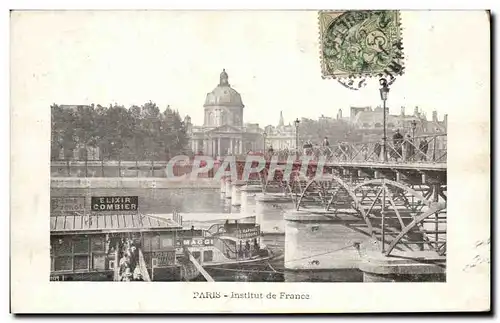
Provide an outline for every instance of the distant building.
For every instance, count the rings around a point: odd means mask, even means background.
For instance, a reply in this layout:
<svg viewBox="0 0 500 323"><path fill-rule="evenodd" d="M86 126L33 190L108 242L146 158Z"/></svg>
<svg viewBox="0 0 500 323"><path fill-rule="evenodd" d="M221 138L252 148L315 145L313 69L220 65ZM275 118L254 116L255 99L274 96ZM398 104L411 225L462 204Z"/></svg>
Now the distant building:
<svg viewBox="0 0 500 323"><path fill-rule="evenodd" d="M278 150L286 149L293 150L295 149L296 134L295 127L289 124L285 125L282 111L281 110L279 121L277 126L269 125L265 127L266 139L266 149L268 149L272 146L273 149Z"/></svg>
<svg viewBox="0 0 500 323"><path fill-rule="evenodd" d="M241 95L230 86L228 79L228 75L224 69L220 75L220 82L211 92L206 95L204 106L204 122L203 126L193 126L188 115L189 121L188 127L190 138L190 146L194 153L199 153L201 152L207 155L218 156L229 154L240 154L263 149L263 131L258 124L244 124L243 112L245 107L242 101Z"/></svg>
<svg viewBox="0 0 500 323"><path fill-rule="evenodd" d="M416 136L440 133L446 133L447 129L447 115L444 115L443 121L438 119L436 110L432 113L432 120L428 120L424 112L420 111L418 107L415 107L412 115L406 114L405 107L401 107L401 114L393 115L389 114L389 109L386 107L386 124L388 136L398 128L403 133L407 133L412 135L414 130ZM380 135L383 131L383 108L379 107L373 109L370 107L350 107L351 115L347 118L342 116L342 111L340 108L337 117L347 121L358 131L364 134L364 140L376 140L380 138ZM414 122L416 124L415 131L413 128Z"/></svg>

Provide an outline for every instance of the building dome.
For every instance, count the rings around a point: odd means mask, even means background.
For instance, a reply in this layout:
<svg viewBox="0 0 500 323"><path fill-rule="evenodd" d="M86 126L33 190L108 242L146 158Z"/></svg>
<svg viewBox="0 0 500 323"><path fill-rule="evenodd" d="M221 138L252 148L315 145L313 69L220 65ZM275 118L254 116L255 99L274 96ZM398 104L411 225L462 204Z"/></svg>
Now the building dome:
<svg viewBox="0 0 500 323"><path fill-rule="evenodd" d="M211 92L207 94L205 102L204 107L213 106L223 106L244 107L242 102L241 95L235 90L231 87L228 81L228 75L224 69L220 75L220 82L218 86Z"/></svg>

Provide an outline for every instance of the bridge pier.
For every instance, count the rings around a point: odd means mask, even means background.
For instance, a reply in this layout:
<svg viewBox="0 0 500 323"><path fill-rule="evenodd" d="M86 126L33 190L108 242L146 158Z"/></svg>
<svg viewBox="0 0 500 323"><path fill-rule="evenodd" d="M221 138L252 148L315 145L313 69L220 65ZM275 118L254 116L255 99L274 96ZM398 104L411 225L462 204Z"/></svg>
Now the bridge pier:
<svg viewBox="0 0 500 323"><path fill-rule="evenodd" d="M223 176L220 180L220 191L221 195L225 195L226 191L226 180Z"/></svg>
<svg viewBox="0 0 500 323"><path fill-rule="evenodd" d="M256 205L255 197L257 193L261 193L262 191L262 187L257 185L245 185L240 188L241 195L240 200L240 212L243 214L252 215L255 211L255 203Z"/></svg>
<svg viewBox="0 0 500 323"><path fill-rule="evenodd" d="M287 209L293 208L293 204L291 198L279 193L275 194L261 193L256 195L255 200L256 201L255 210L256 222L261 225L261 230L264 235L269 234L278 234L282 235L285 233L284 226L284 211Z"/></svg>
<svg viewBox="0 0 500 323"><path fill-rule="evenodd" d="M234 206L240 206L241 204L241 187L245 185L245 181L237 180L236 180L232 183L231 200L231 205Z"/></svg>
<svg viewBox="0 0 500 323"><path fill-rule="evenodd" d="M225 180L225 198L227 199L231 199L232 197L232 182L230 177L226 177Z"/></svg>
<svg viewBox="0 0 500 323"><path fill-rule="evenodd" d="M359 268L363 273L363 282L446 282L446 259L442 256L438 256L434 253L428 252L421 252L413 251L407 255L395 256L386 256L381 253L373 253L366 256L361 263Z"/></svg>
<svg viewBox="0 0 500 323"><path fill-rule="evenodd" d="M345 273L349 271L349 281L362 281L364 275L358 270L363 254L375 247L370 236L358 229L359 225L363 225L363 221L356 217L353 210L329 211L322 209L309 209L307 210L290 210L285 213L285 252L284 267L289 273L287 281L294 281L293 275L298 277L305 272L315 274L317 280L328 281L345 281Z"/></svg>

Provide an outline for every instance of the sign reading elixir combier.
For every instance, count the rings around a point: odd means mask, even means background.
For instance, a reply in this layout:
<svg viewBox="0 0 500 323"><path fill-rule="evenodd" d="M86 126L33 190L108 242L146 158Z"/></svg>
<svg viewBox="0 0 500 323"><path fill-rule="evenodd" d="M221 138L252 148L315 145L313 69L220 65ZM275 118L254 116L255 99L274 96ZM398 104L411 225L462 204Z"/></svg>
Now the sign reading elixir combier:
<svg viewBox="0 0 500 323"><path fill-rule="evenodd" d="M138 196L109 196L107 197L91 197L91 205L92 211L138 211Z"/></svg>

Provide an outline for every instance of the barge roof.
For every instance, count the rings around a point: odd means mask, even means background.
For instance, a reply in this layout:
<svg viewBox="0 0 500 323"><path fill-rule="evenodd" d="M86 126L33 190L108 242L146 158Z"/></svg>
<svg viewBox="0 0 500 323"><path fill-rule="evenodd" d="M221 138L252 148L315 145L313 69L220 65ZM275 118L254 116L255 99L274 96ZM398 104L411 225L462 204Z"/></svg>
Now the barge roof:
<svg viewBox="0 0 500 323"><path fill-rule="evenodd" d="M170 231L182 229L182 225L176 222L172 219L156 217L151 215L143 214L113 214L91 215L58 215L50 217L50 230L51 234L76 234L99 233L128 232L161 231Z"/></svg>

